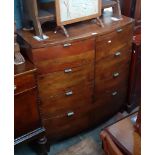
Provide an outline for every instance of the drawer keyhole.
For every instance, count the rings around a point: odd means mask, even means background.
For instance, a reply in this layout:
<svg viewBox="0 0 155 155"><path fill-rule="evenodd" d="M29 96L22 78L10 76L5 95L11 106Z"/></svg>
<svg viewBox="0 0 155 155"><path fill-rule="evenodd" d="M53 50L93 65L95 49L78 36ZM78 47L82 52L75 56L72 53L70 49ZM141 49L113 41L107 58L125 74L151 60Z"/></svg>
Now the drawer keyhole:
<svg viewBox="0 0 155 155"><path fill-rule="evenodd" d="M112 41L110 40L109 39L108 44L111 44Z"/></svg>

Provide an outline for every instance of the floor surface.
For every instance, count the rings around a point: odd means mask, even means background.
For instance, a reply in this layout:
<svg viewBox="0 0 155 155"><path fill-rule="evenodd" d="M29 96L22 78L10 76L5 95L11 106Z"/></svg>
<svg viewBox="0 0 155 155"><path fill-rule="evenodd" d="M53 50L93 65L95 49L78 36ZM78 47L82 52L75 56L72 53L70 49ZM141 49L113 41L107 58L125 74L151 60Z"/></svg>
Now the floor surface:
<svg viewBox="0 0 155 155"><path fill-rule="evenodd" d="M50 153L49 151L48 155L55 155L59 152L75 144L76 144L82 140L89 137L94 139L101 148L101 141L99 137L99 133L100 133L102 129L116 121L117 121L118 118L116 114L115 116L114 116L102 124L91 130L87 132L82 133L76 136L65 140L58 143L54 144L50 147ZM21 144L15 147L15 153L13 154L18 155L36 155L36 153L26 144ZM129 114L127 112L123 112L124 117L125 116ZM133 112L137 110L137 109L138 108L134 109L135 110L131 112Z"/></svg>

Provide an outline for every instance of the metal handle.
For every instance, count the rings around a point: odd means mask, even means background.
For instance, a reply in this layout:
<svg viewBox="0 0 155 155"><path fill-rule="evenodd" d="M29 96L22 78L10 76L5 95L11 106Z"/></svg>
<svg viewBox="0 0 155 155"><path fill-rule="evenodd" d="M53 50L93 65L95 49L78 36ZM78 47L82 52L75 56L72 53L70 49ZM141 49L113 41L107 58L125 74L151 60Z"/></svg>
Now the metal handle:
<svg viewBox="0 0 155 155"><path fill-rule="evenodd" d="M68 47L72 45L71 43L66 43L65 42L64 47Z"/></svg>
<svg viewBox="0 0 155 155"><path fill-rule="evenodd" d="M65 69L64 72L67 73L72 72L72 69L70 67L69 69Z"/></svg>
<svg viewBox="0 0 155 155"><path fill-rule="evenodd" d="M118 33L123 31L123 29L121 28L119 29L117 29L117 31Z"/></svg>
<svg viewBox="0 0 155 155"><path fill-rule="evenodd" d="M121 54L121 52L117 51L115 54L115 56L120 56Z"/></svg>
<svg viewBox="0 0 155 155"><path fill-rule="evenodd" d="M64 94L66 94L66 96L70 96L73 95L73 91L68 91Z"/></svg>
<svg viewBox="0 0 155 155"><path fill-rule="evenodd" d="M112 96L115 96L119 93L116 91L112 93Z"/></svg>
<svg viewBox="0 0 155 155"><path fill-rule="evenodd" d="M18 89L17 88L15 84L14 86L14 90Z"/></svg>
<svg viewBox="0 0 155 155"><path fill-rule="evenodd" d="M67 115L69 117L71 117L76 113L72 112L68 112Z"/></svg>
<svg viewBox="0 0 155 155"><path fill-rule="evenodd" d="M109 45L112 41L110 40L108 41Z"/></svg>
<svg viewBox="0 0 155 155"><path fill-rule="evenodd" d="M113 77L118 77L120 75L117 71L117 73L115 73L114 72Z"/></svg>

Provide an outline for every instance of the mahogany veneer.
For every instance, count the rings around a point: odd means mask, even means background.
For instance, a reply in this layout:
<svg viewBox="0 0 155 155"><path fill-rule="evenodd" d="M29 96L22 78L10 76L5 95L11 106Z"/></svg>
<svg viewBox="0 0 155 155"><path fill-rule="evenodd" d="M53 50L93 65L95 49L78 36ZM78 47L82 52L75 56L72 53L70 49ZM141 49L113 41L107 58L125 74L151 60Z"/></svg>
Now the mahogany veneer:
<svg viewBox="0 0 155 155"><path fill-rule="evenodd" d="M38 70L38 81L40 100L40 112L42 120L47 132L48 138L54 141L73 135L103 121L117 112L122 108L126 106L127 100L128 79L129 75L129 68L131 56L131 47L133 27L133 20L123 16L123 20L115 22L105 17L103 17L104 28L102 28L91 21L82 22L67 26L70 37L66 38L61 31L54 34L54 30L45 32L45 34L49 36L49 39L39 42L32 38L34 32L17 32L21 37L23 49L23 54L27 55L30 60L34 63Z"/></svg>
<svg viewBox="0 0 155 155"><path fill-rule="evenodd" d="M15 90L14 95L14 122L15 128L14 126L15 137L14 144L16 145L22 142L26 142L32 140L38 140L39 147L42 148L38 151L41 153L47 154L47 149L45 145L43 145L47 143L47 140L45 136L45 130L41 123L40 116L38 109L38 94L36 77L36 73L37 69L35 68L33 64L26 60L27 61L23 64L17 65L14 66L14 88Z"/></svg>

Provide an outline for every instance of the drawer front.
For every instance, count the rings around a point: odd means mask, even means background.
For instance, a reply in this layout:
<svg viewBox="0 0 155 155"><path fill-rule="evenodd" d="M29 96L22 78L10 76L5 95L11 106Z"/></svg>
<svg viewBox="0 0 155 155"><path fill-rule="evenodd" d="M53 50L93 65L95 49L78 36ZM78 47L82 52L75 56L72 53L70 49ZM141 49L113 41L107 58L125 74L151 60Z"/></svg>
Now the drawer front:
<svg viewBox="0 0 155 155"><path fill-rule="evenodd" d="M126 26L121 28L115 31L105 35L99 36L97 37L96 42L96 47L97 51L100 51L101 49L105 51L103 57L107 57L105 56L109 55L109 52L114 51L115 51L120 48L121 48L126 45L131 44L132 40L132 25L128 25ZM120 30L122 31L119 31Z"/></svg>
<svg viewBox="0 0 155 155"><path fill-rule="evenodd" d="M40 74L44 74L62 70L71 66L75 67L79 66L83 64L92 63L93 59L94 61L95 50L94 39L86 39L88 40L79 41L72 43L67 43L71 46L64 47L65 45L61 45L54 46L47 48L38 49L34 50L33 51L34 62L38 69L39 73Z"/></svg>
<svg viewBox="0 0 155 155"><path fill-rule="evenodd" d="M102 93L101 93L98 95L92 108L93 108L92 112L90 114L90 118L91 116L92 123L96 124L100 122L102 122L113 115L121 110L122 107L126 104L127 100L127 88L123 88L122 90L119 86L119 88L112 89L106 92Z"/></svg>
<svg viewBox="0 0 155 155"><path fill-rule="evenodd" d="M131 47L131 43L128 44L122 47L115 50L107 51L103 48L105 47L98 47L96 50L96 62L103 61L103 59L109 63L109 61L111 61L115 62L119 61L128 57L130 60L131 58L132 49Z"/></svg>
<svg viewBox="0 0 155 155"><path fill-rule="evenodd" d="M96 117L100 117L105 118L112 115L119 110L126 104L127 100L127 87L115 87L115 88L108 90L107 91L98 93L96 96L94 105L93 105L96 110L96 113L95 111L94 109L93 116L94 115L96 115ZM102 116L97 116L100 115ZM94 117L95 119L95 116Z"/></svg>
<svg viewBox="0 0 155 155"><path fill-rule="evenodd" d="M14 116L15 134L15 138L19 137L40 127L40 123L38 110L37 103L37 90L35 89L33 89L26 92L15 95L14 102Z"/></svg>
<svg viewBox="0 0 155 155"><path fill-rule="evenodd" d="M56 95L60 93L60 91L68 89L73 86L79 84L83 83L83 85L85 85L91 82L93 82L92 81L94 77L94 65L92 64L88 64L90 65L86 65L74 68L71 67L66 69L62 71L52 73L45 76L40 76L38 82L39 90L41 98L42 97L47 97L51 96L52 93L54 97Z"/></svg>
<svg viewBox="0 0 155 155"><path fill-rule="evenodd" d="M40 109L43 120L44 119L56 116L56 115L64 113L65 111L69 111L73 108L75 108L81 106L91 106L93 98L93 84L86 85L80 84L78 85L65 90L54 96L51 93L51 96L47 98L41 98L41 104Z"/></svg>
<svg viewBox="0 0 155 155"><path fill-rule="evenodd" d="M117 102L118 101L119 103L119 99L124 98L122 99L126 99L127 95L127 93L128 85L125 85L123 81L122 83L119 83L110 88L103 90L98 91L95 95L95 103L97 100L97 103L103 102L104 103L111 101L113 102L113 101Z"/></svg>
<svg viewBox="0 0 155 155"><path fill-rule="evenodd" d="M104 91L108 89L110 89L116 86L117 85L126 86L128 85L129 73L129 67L130 67L127 61L126 63L122 64L122 63L112 66L109 68L107 68L102 71L99 66L96 74L95 89L95 93L103 92Z"/></svg>
<svg viewBox="0 0 155 155"><path fill-rule="evenodd" d="M15 77L14 82L15 83L14 86L15 94L19 93L24 91L35 87L36 86L35 75L33 73L29 73L27 74L26 74Z"/></svg>
<svg viewBox="0 0 155 155"><path fill-rule="evenodd" d="M90 111L89 107L87 107L83 106L83 107L70 111L66 111L66 113L59 115L50 119L43 120L43 124L46 130L47 135L49 138L49 139L53 140L53 141L62 139L69 136L72 136L80 132L89 127L90 127L91 119L90 121L89 115Z"/></svg>

